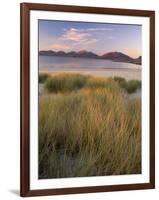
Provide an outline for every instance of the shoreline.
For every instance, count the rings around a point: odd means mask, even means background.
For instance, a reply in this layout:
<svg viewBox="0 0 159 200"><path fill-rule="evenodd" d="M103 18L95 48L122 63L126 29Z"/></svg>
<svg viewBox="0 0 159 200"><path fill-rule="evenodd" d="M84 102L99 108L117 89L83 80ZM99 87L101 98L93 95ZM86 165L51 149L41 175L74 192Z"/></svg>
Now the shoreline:
<svg viewBox="0 0 159 200"><path fill-rule="evenodd" d="M137 80L141 80L141 70L139 69L131 69L125 68L127 69L121 68L123 69L119 68L114 69L110 68L107 68L103 69L93 69L89 70L85 69L77 70L68 69L54 70L51 71L47 70L39 70L39 73L48 73L52 75L55 75L61 73L79 73L87 75L102 77L112 77L117 76L125 78L127 80L133 80L133 79Z"/></svg>

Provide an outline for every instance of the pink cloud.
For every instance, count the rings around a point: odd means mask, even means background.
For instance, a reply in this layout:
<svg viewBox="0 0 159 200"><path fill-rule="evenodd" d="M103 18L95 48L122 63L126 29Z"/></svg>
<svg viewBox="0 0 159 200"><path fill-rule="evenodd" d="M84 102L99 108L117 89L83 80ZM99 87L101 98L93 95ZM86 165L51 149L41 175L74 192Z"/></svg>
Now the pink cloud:
<svg viewBox="0 0 159 200"><path fill-rule="evenodd" d="M60 50L65 51L71 49L66 45L58 43L59 44L53 44L49 46L49 50L50 49L57 51L62 51Z"/></svg>
<svg viewBox="0 0 159 200"><path fill-rule="evenodd" d="M68 40L76 42L80 42L79 41L83 42L89 39L91 35L89 33L85 32L81 32L76 29L72 28L70 29L65 31L63 35L61 37L62 40Z"/></svg>

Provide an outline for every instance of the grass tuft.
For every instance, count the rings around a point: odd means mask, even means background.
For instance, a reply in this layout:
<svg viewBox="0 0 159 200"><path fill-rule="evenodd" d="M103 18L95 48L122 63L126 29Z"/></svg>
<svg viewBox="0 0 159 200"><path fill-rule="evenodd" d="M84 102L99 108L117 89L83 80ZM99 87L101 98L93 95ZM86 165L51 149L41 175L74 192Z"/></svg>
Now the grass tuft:
<svg viewBox="0 0 159 200"><path fill-rule="evenodd" d="M141 88L141 81L135 80L131 80L129 81L128 81L125 88L128 93L134 93L137 89Z"/></svg>
<svg viewBox="0 0 159 200"><path fill-rule="evenodd" d="M39 76L39 83L43 83L51 76L47 73L40 73Z"/></svg>
<svg viewBox="0 0 159 200"><path fill-rule="evenodd" d="M141 88L141 81L137 80L131 80L127 81L123 78L119 77L114 77L114 79L120 86L120 87L124 88L127 92L128 93L130 94L136 92L136 90Z"/></svg>
<svg viewBox="0 0 159 200"><path fill-rule="evenodd" d="M56 92L54 93L61 92L66 92L80 89L81 88L85 85L86 82L89 77L90 76L87 76L79 74L73 74L61 73L63 74L56 75L51 77L47 80L45 85L46 89L50 92Z"/></svg>

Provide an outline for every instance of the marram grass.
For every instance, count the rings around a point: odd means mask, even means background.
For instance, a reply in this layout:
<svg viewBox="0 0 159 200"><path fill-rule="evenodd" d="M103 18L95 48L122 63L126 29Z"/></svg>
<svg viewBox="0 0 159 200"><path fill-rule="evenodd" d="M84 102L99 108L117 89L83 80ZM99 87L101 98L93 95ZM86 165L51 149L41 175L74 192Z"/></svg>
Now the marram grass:
<svg viewBox="0 0 159 200"><path fill-rule="evenodd" d="M39 76L39 83L43 83L51 76L47 73L40 73Z"/></svg>
<svg viewBox="0 0 159 200"><path fill-rule="evenodd" d="M133 99L123 92L123 91L117 82L112 79L102 79L100 84L100 78L95 78L89 77L89 81L85 82L85 86L72 88L72 86L67 89L63 89L59 91L55 90L54 93L46 93L40 96L39 101L39 178L56 178L73 177L98 176L128 174L137 174L141 173L141 103L140 99ZM81 77L77 76L78 80L81 80Z"/></svg>
<svg viewBox="0 0 159 200"><path fill-rule="evenodd" d="M141 88L141 81L137 80L131 80L127 81L123 78L119 77L114 77L114 81L115 79L116 83L117 81L120 87L125 89L127 92L128 93L130 94L136 92L136 90Z"/></svg>

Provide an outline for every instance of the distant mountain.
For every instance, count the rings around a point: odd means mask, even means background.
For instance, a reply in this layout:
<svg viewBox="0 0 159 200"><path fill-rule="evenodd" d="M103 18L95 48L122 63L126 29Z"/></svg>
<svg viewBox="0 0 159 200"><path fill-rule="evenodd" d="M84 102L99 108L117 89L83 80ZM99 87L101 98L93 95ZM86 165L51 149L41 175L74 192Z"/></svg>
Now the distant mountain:
<svg viewBox="0 0 159 200"><path fill-rule="evenodd" d="M122 62L129 63L140 64L141 66L141 56L135 59L123 53L119 52L110 52L106 53L101 56L98 55L92 52L91 52L84 50L76 52L76 51L67 52L61 51L55 51L49 50L47 51L39 51L39 55L50 56L56 56L73 57L90 58L98 59L102 59L111 60L117 62Z"/></svg>
<svg viewBox="0 0 159 200"><path fill-rule="evenodd" d="M50 56L66 56L66 53L63 51L59 51L55 52L57 51L47 50L49 51L41 51L40 50L39 55L42 55L47 56L45 55Z"/></svg>
<svg viewBox="0 0 159 200"><path fill-rule="evenodd" d="M110 52L108 53L107 53L101 56L101 58L106 59L107 59L118 62L133 62L134 59L130 57L129 56L124 54L120 52Z"/></svg>
<svg viewBox="0 0 159 200"><path fill-rule="evenodd" d="M39 55L56 56L61 56L74 57L78 57L93 58L99 58L99 56L97 54L83 50L78 52L73 51L69 52L60 51L54 52L56 51L47 50L49 51L41 51L40 50Z"/></svg>
<svg viewBox="0 0 159 200"><path fill-rule="evenodd" d="M76 53L77 55L77 57L81 57L92 58L98 58L100 57L96 54L92 52L88 52L88 51L83 50L81 51L80 51Z"/></svg>
<svg viewBox="0 0 159 200"><path fill-rule="evenodd" d="M142 57L140 55L138 58L134 59L134 63L137 64L141 65L142 61Z"/></svg>

